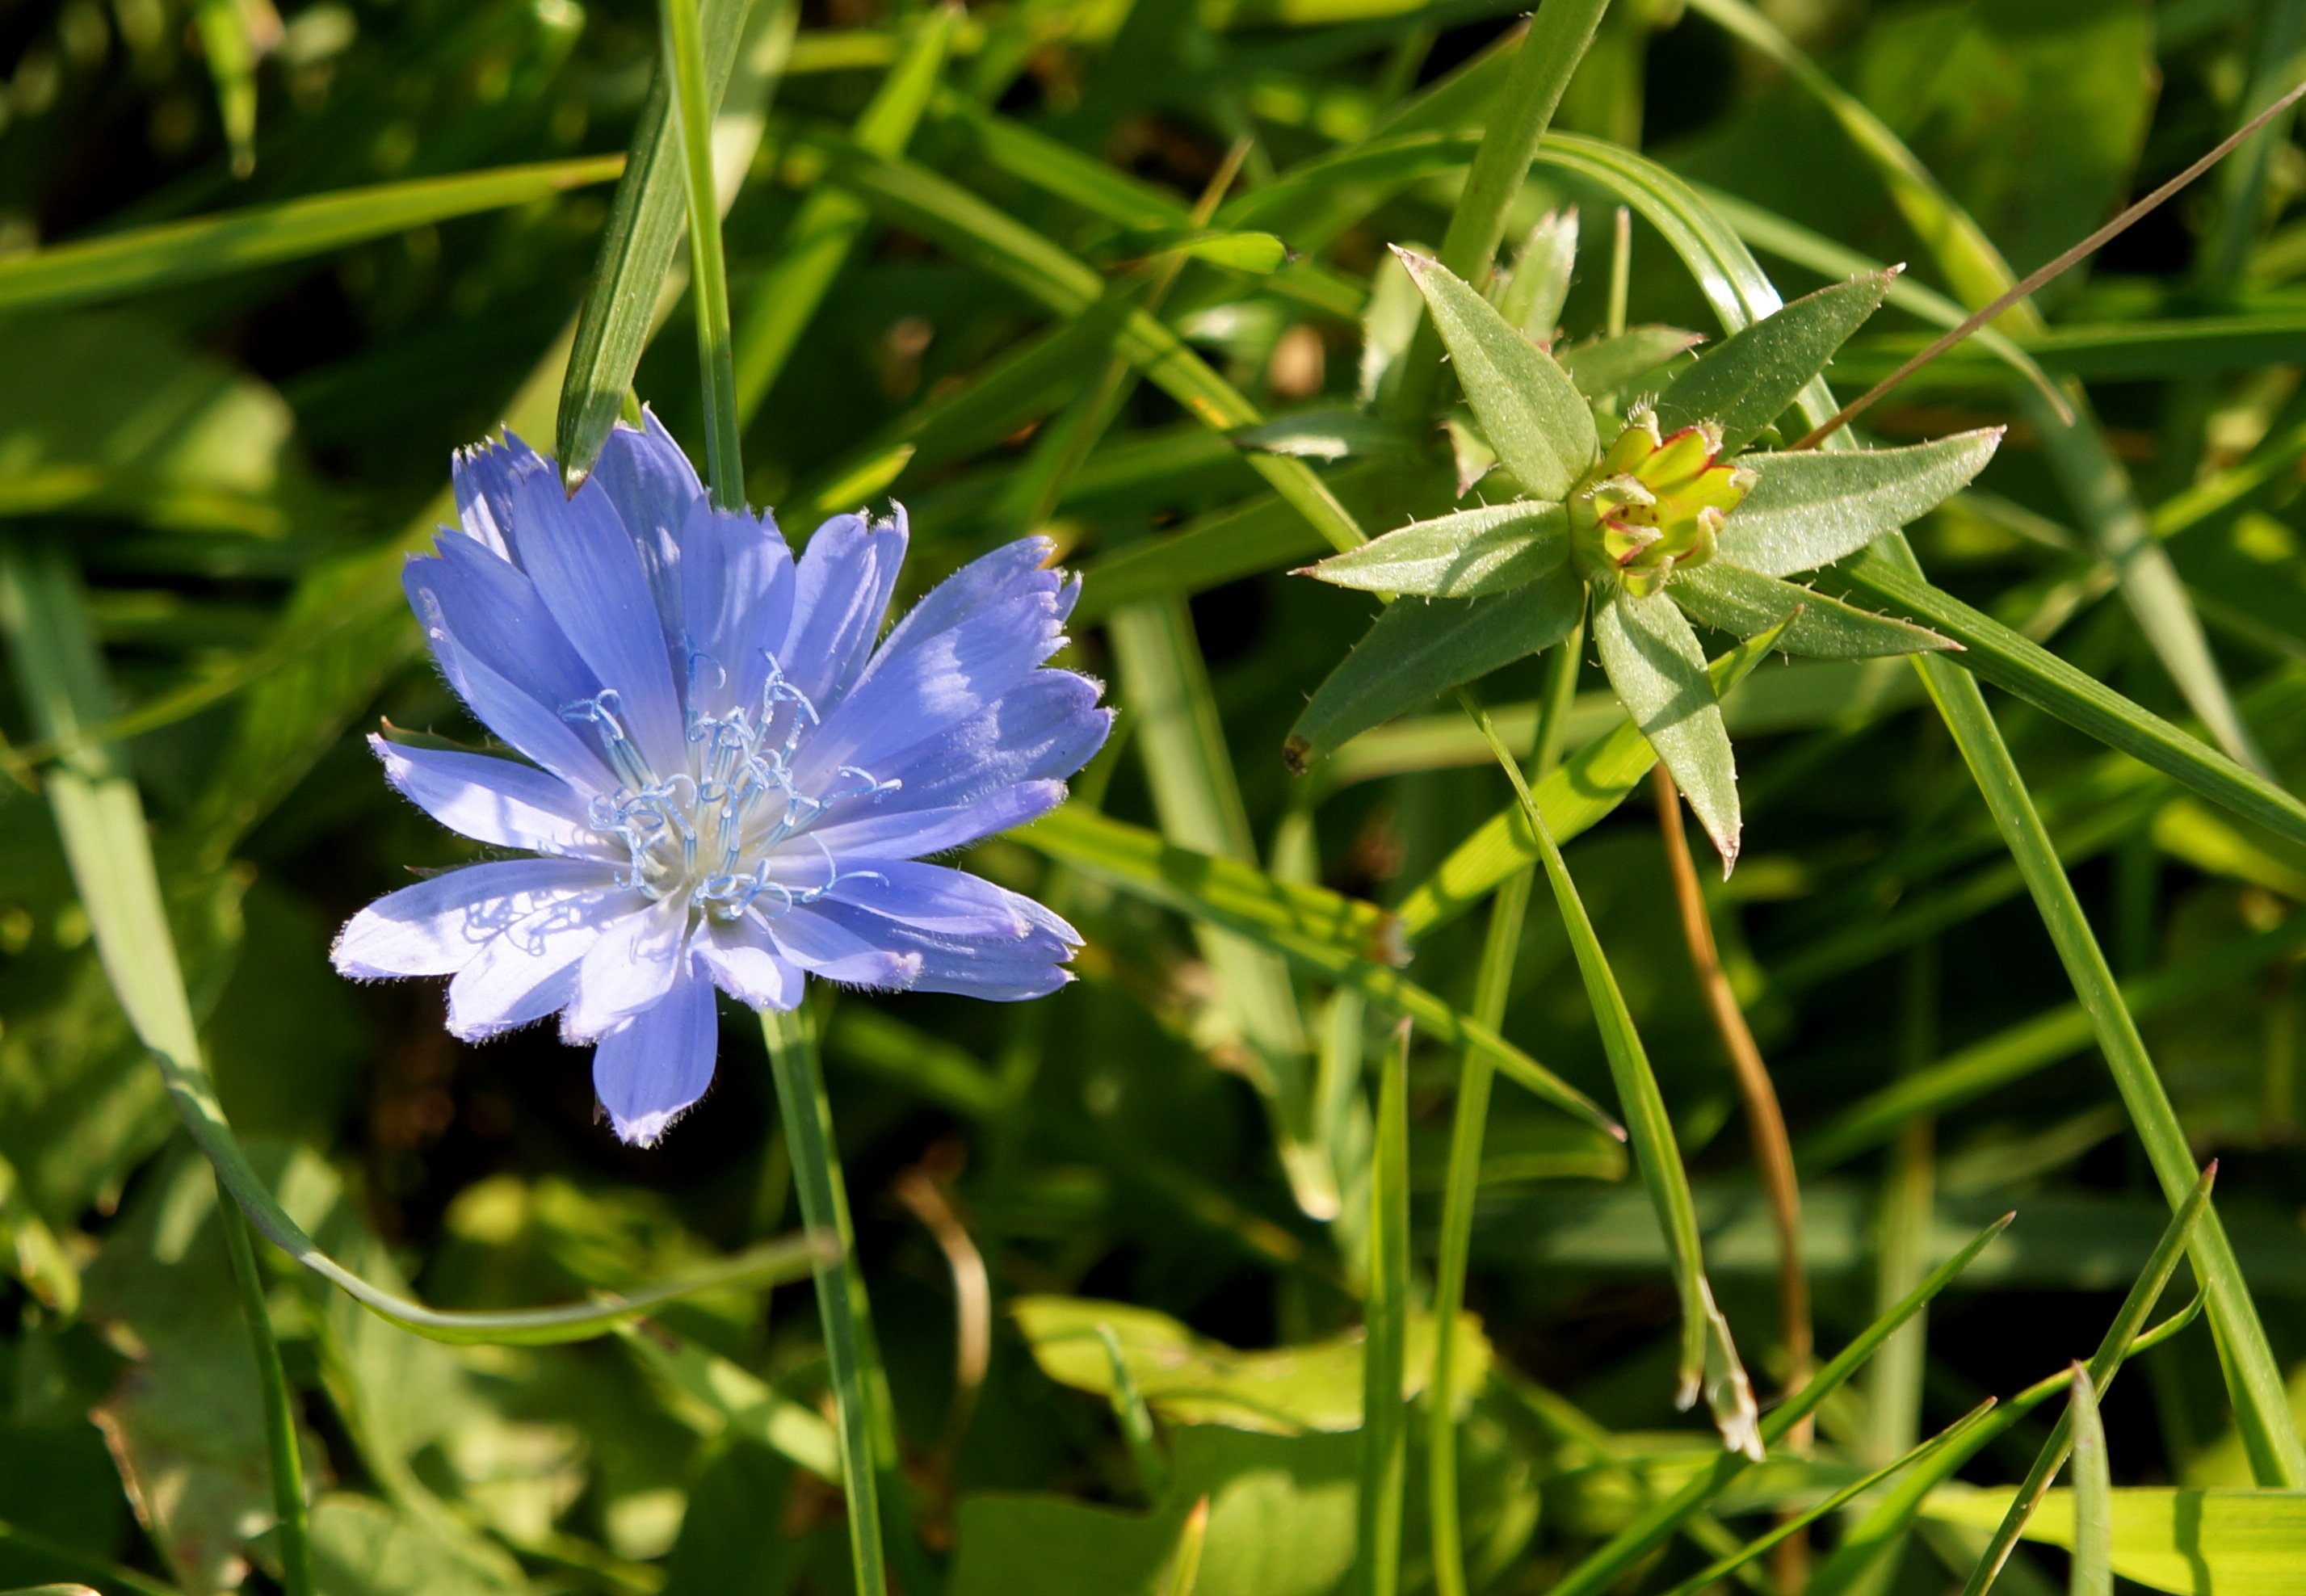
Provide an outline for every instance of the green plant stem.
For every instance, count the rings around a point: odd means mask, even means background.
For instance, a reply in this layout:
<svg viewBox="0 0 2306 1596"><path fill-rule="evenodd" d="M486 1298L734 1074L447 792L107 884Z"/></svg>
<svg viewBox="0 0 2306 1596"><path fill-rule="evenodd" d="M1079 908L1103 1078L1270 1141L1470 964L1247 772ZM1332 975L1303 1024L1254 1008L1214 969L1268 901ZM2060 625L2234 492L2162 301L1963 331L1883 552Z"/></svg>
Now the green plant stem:
<svg viewBox="0 0 2306 1596"><path fill-rule="evenodd" d="M1383 1068L1369 1191L1368 1292L1365 1305L1363 1408L1354 1590L1362 1596L1395 1596L1400 1588L1406 1465L1406 1412L1403 1395L1410 1289L1408 1163L1406 1100L1411 1022L1404 1019ZM1436 1330L1437 1344L1450 1339L1452 1330L1445 1320Z"/></svg>
<svg viewBox="0 0 2306 1596"><path fill-rule="evenodd" d="M687 201L693 291L706 422L707 472L713 504L724 510L741 509L744 500L739 423L734 375L729 293L713 173L710 101L697 0L661 0L665 69L673 87L672 104Z"/></svg>
<svg viewBox="0 0 2306 1596"><path fill-rule="evenodd" d="M281 1567L279 1582L287 1596L312 1596L314 1589L308 1515L300 1451L290 1391L269 1317L263 1282L244 1216L227 1193L220 1193L217 1212L250 1335L259 1377Z"/></svg>
<svg viewBox="0 0 2306 1596"><path fill-rule="evenodd" d="M1561 97L1608 9L1609 0L1546 0L1539 6L1491 107L1491 114L1437 257L1453 274L1480 289L1490 277L1510 205L1521 189ZM1402 380L1392 398L1396 416L1421 424L1433 406L1441 375L1439 337L1429 315L1422 318L1404 361Z"/></svg>
<svg viewBox="0 0 2306 1596"><path fill-rule="evenodd" d="M1427 1395L1429 1514L1434 1582L1439 1596L1466 1596L1469 1587L1464 1555L1456 1451L1455 1324L1465 1301L1473 1210L1478 1199L1480 1165L1495 1067L1487 1053L1468 1048L1462 1055L1435 1274L1434 1318L1439 1327ZM1502 1025L1533 882L1533 868L1525 867L1508 877L1494 896L1470 1012L1494 1031ZM1530 781L1541 781L1557 761L1568 704L1574 697L1583 644L1582 625L1558 644L1550 661L1530 766Z"/></svg>
<svg viewBox="0 0 2306 1596"><path fill-rule="evenodd" d="M857 1596L884 1596L888 1587L882 1537L879 1475L884 1463L893 1469L896 1455L893 1413L873 1334L863 1276L855 1257L853 1228L839 1164L813 1022L802 1010L764 1011L763 1020L783 1131L787 1138L804 1222L811 1232L835 1238L838 1256L821 1256L816 1268L816 1292L836 1409L842 1484L849 1511L849 1535Z"/></svg>

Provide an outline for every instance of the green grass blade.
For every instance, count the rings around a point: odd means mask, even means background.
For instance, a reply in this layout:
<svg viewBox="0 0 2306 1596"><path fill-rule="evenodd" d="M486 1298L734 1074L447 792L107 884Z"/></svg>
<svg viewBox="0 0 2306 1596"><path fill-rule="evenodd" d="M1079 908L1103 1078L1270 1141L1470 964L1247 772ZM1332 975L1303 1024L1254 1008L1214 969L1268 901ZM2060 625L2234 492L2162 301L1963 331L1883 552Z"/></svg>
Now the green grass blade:
<svg viewBox="0 0 2306 1596"><path fill-rule="evenodd" d="M175 952L140 797L108 744L81 744L47 774L47 791L107 977L138 1037L151 1054L183 1123L255 1230L303 1267L329 1280L380 1317L427 1338L459 1344L543 1344L596 1337L669 1302L702 1292L778 1284L801 1276L817 1250L805 1240L764 1244L708 1268L627 1295L542 1310L459 1312L437 1310L374 1284L322 1251L279 1205L235 1139L209 1079ZM78 727L102 720L109 699L74 575L56 554L36 555L9 544L0 550L0 618L33 722L53 742L79 745Z"/></svg>
<svg viewBox="0 0 2306 1596"><path fill-rule="evenodd" d="M747 1369L691 1342L670 1337L661 1324L644 1328L629 1324L619 1327L617 1335L633 1356L664 1385L721 1420L731 1432L747 1437L833 1486L840 1483L839 1440L834 1430L812 1406L787 1395Z"/></svg>
<svg viewBox="0 0 2306 1596"><path fill-rule="evenodd" d="M1383 1067L1373 1159L1369 1184L1369 1288L1364 1305L1363 1404L1360 1461L1354 1590L1362 1596L1395 1596L1400 1588L1407 1454L1407 1409L1403 1396L1409 1308L1409 1179L1406 1096L1411 1025L1405 1020ZM1452 1338L1444 1320L1436 1343Z"/></svg>
<svg viewBox="0 0 2306 1596"><path fill-rule="evenodd" d="M1137 1385L1118 1339L1109 1325L1098 1325L1098 1335L1106 1351L1111 1373L1110 1404L1138 1473L1140 1488L1149 1501L1157 1504L1167 1492L1168 1464L1160 1449L1149 1408Z"/></svg>
<svg viewBox="0 0 2306 1596"><path fill-rule="evenodd" d="M853 1228L841 1172L813 1024L806 1012L770 1011L762 1014L783 1131L791 1151L794 1177L805 1223L810 1231L835 1238L839 1251L820 1252L815 1272L817 1301L834 1395L841 1483L846 1502L850 1564L858 1596L884 1596L888 1587L882 1532L881 1479L895 1471L897 1457L893 1414L871 1325L862 1274L854 1256Z"/></svg>
<svg viewBox="0 0 2306 1596"><path fill-rule="evenodd" d="M308 257L460 217L525 205L557 193L608 181L623 170L623 158L610 156L532 164L346 190L138 229L18 254L0 260L0 311L50 310L121 298Z"/></svg>
<svg viewBox="0 0 2306 1596"><path fill-rule="evenodd" d="M795 346L841 269L870 216L856 196L828 187L809 193L790 222L774 258L749 291L748 303L736 335L734 359L735 403L740 421L748 422L780 377ZM935 89L961 14L956 7L940 5L923 13L907 36L905 47L859 116L851 134L859 148L886 158L901 155Z"/></svg>
<svg viewBox="0 0 2306 1596"><path fill-rule="evenodd" d="M2113 1379L2129 1346L2182 1259L2203 1214L2208 1211L2217 1168L2211 1165L2163 1234L2134 1283L2115 1327L2076 1385L2077 1401L2085 1389L2090 1390L2089 1418L2095 1427L2097 1402ZM1960 1596L1986 1596L2071 1447L2078 1452L2080 1438L2078 1414L2070 1408L2038 1454L1994 1534L1964 1586ZM2102 1470L2103 1433L2098 1435Z"/></svg>
<svg viewBox="0 0 2306 1596"><path fill-rule="evenodd" d="M235 177L246 178L254 173L258 98L256 70L260 44L256 32L260 18L271 11L269 5L260 9L241 0L194 0L192 21L209 65ZM280 28L277 14L270 18L272 32Z"/></svg>
<svg viewBox="0 0 2306 1596"><path fill-rule="evenodd" d="M1413 943L1467 910L1515 873L1538 864L1542 850L1517 802L1484 823L1456 848L1430 877L1404 898L1397 913L1398 935ZM1558 842L1573 839L1610 814L1646 778L1656 759L1655 752L1628 719L1536 784L1533 792L1548 830ZM1708 678L1719 700L1773 650L1781 633L1781 627L1749 639L1711 661Z"/></svg>
<svg viewBox="0 0 2306 1596"><path fill-rule="evenodd" d="M661 294L687 226L686 178L669 74L660 73L643 106L604 235L592 286L579 312L555 427L558 459L572 482L589 470L619 414L659 312ZM728 87L751 0L689 0L698 10L699 53L705 64L704 102L708 118ZM796 15L790 0L762 0Z"/></svg>
<svg viewBox="0 0 2306 1596"><path fill-rule="evenodd" d="M218 1216L226 1243L234 1279L252 1344L261 1392L263 1425L276 1521L281 1584L287 1596L312 1596L314 1592L311 1538L295 1405L270 1319L264 1284L244 1217L235 1203L219 1203Z"/></svg>
<svg viewBox="0 0 2306 1596"><path fill-rule="evenodd" d="M682 181L706 427L707 476L715 506L725 510L741 510L745 502L739 423L734 379L728 283L714 179L713 115L734 63L734 38L709 68L697 0L660 0L664 74L672 86L670 123Z"/></svg>
<svg viewBox="0 0 2306 1596"><path fill-rule="evenodd" d="M1623 1132L1598 1105L1495 1032L1403 976L1395 967L1402 953L1393 917L1375 907L1312 886L1281 882L1240 863L1183 849L1142 828L1068 807L1016 834L1016 841L1140 899L1255 939L1310 971L1350 987L1390 1013L1413 1019L1428 1037L1450 1046L1479 1048L1508 1078L1572 1115L1614 1136Z"/></svg>
<svg viewBox="0 0 2306 1596"><path fill-rule="evenodd" d="M1594 1596L1613 1583L1752 1464L1740 1454L1723 1452L1675 1491L1647 1506L1610 1541L1587 1556L1550 1589L1549 1596ZM2013 1214L1994 1223L1934 1269L1908 1294L1817 1370L1808 1384L1761 1418L1760 1438L1765 1448L1781 1440L1866 1363L1894 1331L1943 1292L2011 1223ZM1947 1452L1968 1455L1969 1447L1957 1447Z"/></svg>
<svg viewBox="0 0 2306 1596"><path fill-rule="evenodd" d="M1683 1319L1677 1404L1686 1410L1704 1395L1727 1449L1758 1461L1762 1455L1755 1401L1730 1332L1704 1273L1702 1242L1686 1171L1662 1096L1618 982L1533 795L1484 712L1466 695L1463 700L1512 784L1540 851L1594 1013L1636 1157L1661 1229L1668 1238Z"/></svg>

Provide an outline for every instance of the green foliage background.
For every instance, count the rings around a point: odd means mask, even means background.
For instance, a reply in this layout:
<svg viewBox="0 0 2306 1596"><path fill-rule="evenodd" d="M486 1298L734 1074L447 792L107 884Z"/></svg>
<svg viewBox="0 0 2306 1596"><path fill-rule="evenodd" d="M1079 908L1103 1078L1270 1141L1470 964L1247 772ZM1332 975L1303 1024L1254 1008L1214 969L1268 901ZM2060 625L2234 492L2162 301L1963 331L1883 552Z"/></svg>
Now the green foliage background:
<svg viewBox="0 0 2306 1596"><path fill-rule="evenodd" d="M1674 1404L1674 1258L1624 1148L1559 1106L1561 1082L1617 1111L1595 1017L1562 920L1542 892L1499 987L1501 1046L1476 1017L1483 917L1432 883L1511 795L1477 733L1445 700L1293 777L1280 757L1305 700L1375 610L1285 573L1330 550L1309 504L1374 534L1452 497L1443 451L1364 451L1311 463L1250 451L1232 434L1263 417L1352 405L1365 360L1363 312L1388 246L1443 237L1516 8L1493 0L1012 0L948 14L874 0L709 8L747 489L796 539L836 508L906 501L916 534L905 598L995 543L1035 529L1086 574L1073 657L1123 710L1115 746L1080 781L1072 810L966 863L1058 907L1089 936L1080 982L1046 1003L827 994L816 1015L901 1454L884 1482L891 1569L915 1596L1175 1591L1182 1537L1204 1596L1324 1596L1355 1571L1367 1301L1400 1309L1408 1421L1401 1590L1434 1589L1423 1386L1454 1097L1469 1052L1500 1061L1474 1208L1469 1309L1454 1336L1463 1541L1473 1590L1538 1592L1719 1450ZM386 789L361 733L395 724L473 737L443 682L422 665L397 566L447 515L448 453L508 421L542 446L660 54L647 4L597 0L68 0L0 10L0 529L17 580L0 830L0 1584L206 1592L281 1577L264 1409L208 1170L100 961L49 807L71 772L133 776L214 1089L261 1176L306 1233L367 1278L448 1309L512 1309L634 1291L799 1225L756 1028L731 1011L713 1093L659 1149L621 1149L596 1121L583 1055L526 1033L468 1048L425 983L357 988L328 964L333 930L362 902L469 852ZM2027 881L1905 661L1762 663L1725 701L1743 774L1747 845L1736 875L1705 889L1729 975L1791 1123L1818 1344L1827 1354L2013 1208L2019 1218L1818 1414L1815 1447L1744 1474L1628 1576L1660 1591L1940 1430L2092 1353L2170 1210L2096 1044L2126 1003L2198 1156L2221 1159L2216 1203L2283 1369L2306 1371L2306 1168L2298 1153L2306 828L2240 814L2030 704L1988 695L2090 926L2124 986L2079 1003ZM1876 441L2016 423L1980 487L1909 530L1941 587L2047 647L2131 704L2306 771L2306 158L2283 125L1866 418ZM1789 296L1876 263L1911 264L1827 376L1845 397L2228 132L2306 67L2298 0L1619 0L1553 127L1644 152L1699 187ZM320 1590L354 1596L537 1591L737 1593L850 1588L826 1366L809 1284L700 1293L572 1344L448 1346L395 1328L261 1242ZM1731 1072L1692 970L1646 783L1565 849L1670 1111L1715 1293L1767 1405L1788 1376L1779 1257ZM2208 1328L2162 1344L2105 1399L2114 1568L2156 1589L2294 1592L2306 1498L2250 1459ZM2001 1502L1954 1484L1811 1588L1924 1592L1967 1576ZM1562 318L1570 346L1610 317L1612 207L1591 165L1543 159L1505 210L1507 239L1579 206L1586 245ZM692 297L616 280L636 338L662 312L631 388L704 463ZM1406 1187L1406 1297L1371 1271L1373 1115L1395 1018L1415 1020L1405 1178L1374 1177L1377 1212ZM1648 220L1632 227L1626 294L1635 322L1721 332L1703 286ZM60 733L44 686L84 623L107 677ZM1546 681L1541 661L1483 684L1507 738L1526 754ZM2006 1486L2049 1434L2047 1409L2002 1432L1961 1480ZM1582 675L1564 747L1589 747L1623 722L1598 671ZM2019 363L2075 380L2089 408L2064 446ZM1324 158L1429 133L1434 158L1325 175ZM2032 1544L2002 1576L2029 1592L2067 1575ZM1735 1577L1794 1596L1798 1559L1755 1560ZM1213 222L1193 212L1233 147L1240 175Z"/></svg>

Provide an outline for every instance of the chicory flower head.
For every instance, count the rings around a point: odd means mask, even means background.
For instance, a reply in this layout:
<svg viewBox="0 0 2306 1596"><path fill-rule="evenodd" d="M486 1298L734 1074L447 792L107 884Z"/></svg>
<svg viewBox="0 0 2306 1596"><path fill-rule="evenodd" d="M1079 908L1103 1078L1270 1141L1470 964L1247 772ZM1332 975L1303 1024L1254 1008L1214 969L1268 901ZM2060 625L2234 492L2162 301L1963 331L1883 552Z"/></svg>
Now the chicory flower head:
<svg viewBox="0 0 2306 1596"><path fill-rule="evenodd" d="M582 488L565 496L554 464L513 437L459 454L453 473L462 530L444 529L436 555L410 560L404 585L441 671L474 715L527 761L373 737L389 781L432 816L473 840L522 854L443 872L377 900L346 925L333 951L338 971L354 977L449 976L448 1028L480 1039L559 1013L565 1040L594 1045L594 1090L622 1140L653 1145L710 1085L716 1053L715 986L755 1009L791 1009L809 975L845 984L1019 1001L1063 986L1079 934L1046 907L959 870L922 861L1045 815L1106 738L1111 719L1090 679L1042 664L1061 647L1079 585L1046 568L1048 542L1028 538L980 558L937 587L875 647L908 540L906 517L835 516L793 558L771 517L714 509L670 435L650 415L642 430L619 425Z"/></svg>

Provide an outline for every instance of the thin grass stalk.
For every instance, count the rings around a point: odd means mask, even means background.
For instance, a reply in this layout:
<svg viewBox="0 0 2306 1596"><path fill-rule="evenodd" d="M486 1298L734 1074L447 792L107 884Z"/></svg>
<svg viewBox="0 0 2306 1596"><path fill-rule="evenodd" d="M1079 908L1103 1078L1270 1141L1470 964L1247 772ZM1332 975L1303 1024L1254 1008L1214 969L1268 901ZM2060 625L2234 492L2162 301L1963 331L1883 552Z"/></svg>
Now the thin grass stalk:
<svg viewBox="0 0 2306 1596"><path fill-rule="evenodd" d="M1453 274L1480 289L1490 276L1509 207L1521 190L1561 98L1608 9L1609 0L1546 0L1538 7L1492 105L1492 112L1448 226L1438 259ZM1422 317L1404 361L1402 380L1393 397L1393 411L1400 416L1421 422L1431 411L1441 376L1439 336L1430 316Z"/></svg>
<svg viewBox="0 0 2306 1596"><path fill-rule="evenodd" d="M1396 1596L1400 1588L1406 1468L1407 1413L1404 1395L1410 1283L1408 1163L1406 1114L1407 1064L1413 1026L1405 1019L1384 1063L1369 1190L1369 1281L1365 1302L1364 1373L1354 1589L1361 1596ZM1436 1327L1437 1340L1447 1342L1454 1327L1444 1321Z"/></svg>
<svg viewBox="0 0 2306 1596"><path fill-rule="evenodd" d="M813 1233L830 1233L838 1242L838 1256L820 1258L814 1276L836 1410L842 1488L847 1503L851 1562L857 1596L885 1596L887 1590L878 1476L884 1461L893 1469L896 1455L893 1416L872 1330L864 1280L854 1253L854 1233L838 1157L813 1021L803 1011L765 1011L763 1020L782 1128L790 1148L804 1223Z"/></svg>
<svg viewBox="0 0 2306 1596"><path fill-rule="evenodd" d="M287 1596L313 1596L314 1585L308 1512L292 1396L269 1312L262 1277L244 1216L228 1192L220 1191L216 1210L250 1335L259 1378L270 1483L278 1530L281 1586Z"/></svg>
<svg viewBox="0 0 2306 1596"><path fill-rule="evenodd" d="M1439 1596L1467 1596L1456 1455L1455 1336L1449 1332L1464 1307L1473 1216L1478 1197L1480 1164L1495 1066L1486 1053L1469 1048L1463 1054L1445 1187L1445 1204L1436 1265L1434 1315L1439 1327L1427 1395L1429 1515L1433 1575ZM1508 877L1494 896L1470 1012L1493 1031L1502 1026L1533 881L1533 869L1525 868ZM1582 661L1583 624L1558 644L1550 668L1530 764L1530 781L1541 781L1558 761L1562 730Z"/></svg>
<svg viewBox="0 0 2306 1596"><path fill-rule="evenodd" d="M741 432L735 385L729 292L713 174L711 114L702 33L696 0L661 0L665 71L673 87L671 101L687 201L693 294L706 425L707 474L713 504L723 510L742 509L745 498L741 457Z"/></svg>

